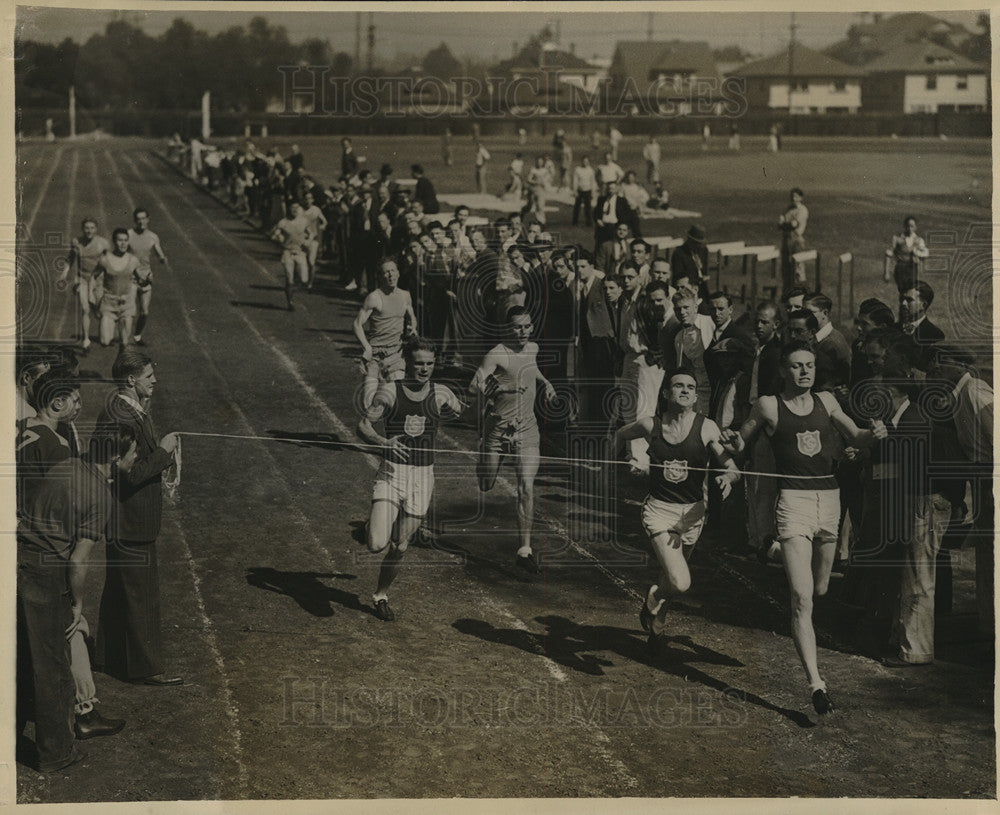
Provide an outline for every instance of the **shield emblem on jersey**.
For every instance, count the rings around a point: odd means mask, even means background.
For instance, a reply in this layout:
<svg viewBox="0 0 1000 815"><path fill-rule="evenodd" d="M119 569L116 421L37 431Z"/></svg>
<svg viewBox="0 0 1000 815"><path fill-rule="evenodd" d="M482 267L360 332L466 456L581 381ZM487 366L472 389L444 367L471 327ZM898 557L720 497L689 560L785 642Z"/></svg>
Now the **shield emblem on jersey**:
<svg viewBox="0 0 1000 815"><path fill-rule="evenodd" d="M421 435L424 431L426 424L426 417L412 414L405 416L404 425L404 433L411 437L416 437Z"/></svg>
<svg viewBox="0 0 1000 815"><path fill-rule="evenodd" d="M813 457L821 451L821 439L819 430L797 432L797 448L800 453L808 457Z"/></svg>
<svg viewBox="0 0 1000 815"><path fill-rule="evenodd" d="M687 460L671 460L663 462L663 470L665 480L671 483L681 483L688 477Z"/></svg>

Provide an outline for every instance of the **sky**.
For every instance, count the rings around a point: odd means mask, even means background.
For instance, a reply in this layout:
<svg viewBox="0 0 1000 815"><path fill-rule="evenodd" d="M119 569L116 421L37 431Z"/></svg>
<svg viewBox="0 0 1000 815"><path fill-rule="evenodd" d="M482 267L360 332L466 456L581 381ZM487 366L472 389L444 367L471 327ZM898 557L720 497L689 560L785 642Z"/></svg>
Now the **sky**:
<svg viewBox="0 0 1000 815"><path fill-rule="evenodd" d="M578 56L611 58L616 40L646 39L649 14L645 12L495 12L484 13L438 12L374 12L372 20L376 28L376 62L402 54L421 54L445 41L457 57L493 61L511 56L514 42L522 44L548 22L558 23L563 48L574 42ZM657 12L652 15L653 39L704 40L714 48L734 44L756 55L773 54L787 45L791 12L724 12L714 13ZM257 11L211 11L125 12L126 19L154 36L164 32L176 17L184 17L197 27L212 33L237 25L246 25L253 16L265 16L270 23L286 27L293 42L313 37L329 40L335 51L354 52L356 12L317 12L268 11L266 6ZM18 7L18 22L21 37L55 44L69 36L81 43L123 12L101 9ZM819 49L843 38L849 25L862 21L858 13L796 12L797 39L805 44ZM929 12L975 31L976 11ZM362 59L365 55L368 13L363 13Z"/></svg>

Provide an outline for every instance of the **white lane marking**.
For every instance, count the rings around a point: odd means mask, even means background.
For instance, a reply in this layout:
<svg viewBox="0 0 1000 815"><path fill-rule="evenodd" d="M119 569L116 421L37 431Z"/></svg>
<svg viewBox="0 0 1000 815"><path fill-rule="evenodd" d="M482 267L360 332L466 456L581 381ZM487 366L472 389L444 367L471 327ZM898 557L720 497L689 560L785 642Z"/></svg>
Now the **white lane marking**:
<svg viewBox="0 0 1000 815"><path fill-rule="evenodd" d="M63 155L65 148L64 146L59 146L56 151L51 168L45 177L41 188L37 195L34 206L29 216L23 221L25 238L30 242L32 239L31 234L33 226L52 180L55 176Z"/></svg>
<svg viewBox="0 0 1000 815"><path fill-rule="evenodd" d="M63 291L68 297L63 297L62 306L59 310L59 319L51 336L61 338L67 316L71 314L75 316L79 300L73 289L76 277L74 270L69 269L66 279L66 286ZM69 245L72 239L73 219L72 206L76 199L76 189L79 161L79 150L73 150L69 178L68 192L66 198L67 205L64 238L68 256Z"/></svg>

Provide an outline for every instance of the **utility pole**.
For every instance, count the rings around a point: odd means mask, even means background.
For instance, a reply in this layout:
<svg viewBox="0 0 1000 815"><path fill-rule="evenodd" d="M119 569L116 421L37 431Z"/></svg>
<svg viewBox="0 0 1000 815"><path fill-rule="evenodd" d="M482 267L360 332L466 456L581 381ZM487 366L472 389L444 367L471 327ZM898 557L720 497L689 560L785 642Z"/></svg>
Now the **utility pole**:
<svg viewBox="0 0 1000 815"><path fill-rule="evenodd" d="M791 12L791 19L789 28L790 32L789 48L788 53L788 103L789 115L791 115L792 109L792 98L794 83L794 56L795 38L797 26L795 20L795 12Z"/></svg>
<svg viewBox="0 0 1000 815"><path fill-rule="evenodd" d="M367 69L369 74L373 72L375 41L375 36L374 13L369 11L369 19L367 31Z"/></svg>
<svg viewBox="0 0 1000 815"><path fill-rule="evenodd" d="M654 12L649 12L647 16L647 41L653 41L654 23Z"/></svg>
<svg viewBox="0 0 1000 815"><path fill-rule="evenodd" d="M76 106L75 87L70 84L69 91L69 117L70 139L75 139L77 135L76 130Z"/></svg>
<svg viewBox="0 0 1000 815"><path fill-rule="evenodd" d="M354 61L353 72L357 73L360 68L361 42L362 12L356 12L356 23Z"/></svg>

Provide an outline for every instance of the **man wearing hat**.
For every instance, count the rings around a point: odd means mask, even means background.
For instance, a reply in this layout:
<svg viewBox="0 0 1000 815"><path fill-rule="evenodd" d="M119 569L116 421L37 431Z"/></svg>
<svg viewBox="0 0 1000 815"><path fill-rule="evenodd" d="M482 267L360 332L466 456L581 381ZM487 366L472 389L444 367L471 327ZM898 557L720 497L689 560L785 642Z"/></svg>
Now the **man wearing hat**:
<svg viewBox="0 0 1000 815"><path fill-rule="evenodd" d="M684 243L675 249L671 257L671 266L675 278L687 277L693 283L697 284L699 297L703 303L707 303L709 294L707 287L708 251L706 241L706 236L702 228L697 225L692 225L688 230Z"/></svg>

